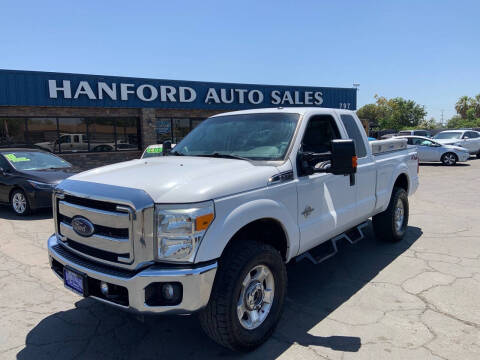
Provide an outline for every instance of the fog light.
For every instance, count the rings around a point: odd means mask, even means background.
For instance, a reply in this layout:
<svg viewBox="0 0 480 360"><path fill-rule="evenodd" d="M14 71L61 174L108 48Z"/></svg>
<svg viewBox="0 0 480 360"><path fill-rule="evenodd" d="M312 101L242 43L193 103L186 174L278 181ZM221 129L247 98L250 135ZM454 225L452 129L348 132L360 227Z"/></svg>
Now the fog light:
<svg viewBox="0 0 480 360"><path fill-rule="evenodd" d="M104 296L108 296L109 291L109 287L107 283L102 281L100 284L100 288L101 292Z"/></svg>
<svg viewBox="0 0 480 360"><path fill-rule="evenodd" d="M163 297L167 300L170 300L175 296L173 287L171 284L167 283L162 286L162 293Z"/></svg>
<svg viewBox="0 0 480 360"><path fill-rule="evenodd" d="M145 303L149 306L172 306L180 304L182 300L183 296L183 288L181 283L177 282L172 282L170 283L152 283L148 285L145 289Z"/></svg>

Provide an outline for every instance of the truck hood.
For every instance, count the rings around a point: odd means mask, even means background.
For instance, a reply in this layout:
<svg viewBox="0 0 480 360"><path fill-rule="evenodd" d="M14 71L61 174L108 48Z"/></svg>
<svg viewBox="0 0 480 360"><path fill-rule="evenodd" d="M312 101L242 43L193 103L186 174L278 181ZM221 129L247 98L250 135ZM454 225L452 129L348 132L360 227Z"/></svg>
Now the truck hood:
<svg viewBox="0 0 480 360"><path fill-rule="evenodd" d="M278 173L277 167L270 165L257 165L248 161L231 159L179 156L168 156L128 161L91 170L76 175L68 179L79 181L139 189L144 191L151 196L155 203L188 203L205 201L266 186L270 177Z"/></svg>

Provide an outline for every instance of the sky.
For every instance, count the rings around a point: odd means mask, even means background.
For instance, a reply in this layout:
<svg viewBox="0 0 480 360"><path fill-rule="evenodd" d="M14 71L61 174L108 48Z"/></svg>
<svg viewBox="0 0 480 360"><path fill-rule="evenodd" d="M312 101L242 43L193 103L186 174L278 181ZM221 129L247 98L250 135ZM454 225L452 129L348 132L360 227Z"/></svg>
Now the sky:
<svg viewBox="0 0 480 360"><path fill-rule="evenodd" d="M288 85L351 87L354 82L359 83L358 106L374 102L374 95L412 99L426 108L428 115L440 120L442 111L445 121L455 114L454 104L461 95L473 96L480 93L480 1L446 0L394 0L374 1L369 0L223 1L108 1L5 1L0 1L0 68L7 69L64 72L168 79Z"/></svg>

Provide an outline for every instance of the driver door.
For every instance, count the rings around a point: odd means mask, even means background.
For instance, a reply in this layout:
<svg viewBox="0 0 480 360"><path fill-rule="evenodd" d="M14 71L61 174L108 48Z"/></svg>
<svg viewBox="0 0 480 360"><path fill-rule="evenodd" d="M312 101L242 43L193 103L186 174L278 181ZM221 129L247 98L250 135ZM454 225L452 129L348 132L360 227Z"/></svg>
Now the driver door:
<svg viewBox="0 0 480 360"><path fill-rule="evenodd" d="M325 173L315 173L311 175L299 176L297 188L298 200L298 221L300 233L300 254L316 246L349 228L353 219L355 219L356 201L356 185L351 186L349 176L337 175ZM302 150L318 153L330 151L330 144L331 140L340 138L339 128L334 118L329 115L314 115L309 120L302 141Z"/></svg>

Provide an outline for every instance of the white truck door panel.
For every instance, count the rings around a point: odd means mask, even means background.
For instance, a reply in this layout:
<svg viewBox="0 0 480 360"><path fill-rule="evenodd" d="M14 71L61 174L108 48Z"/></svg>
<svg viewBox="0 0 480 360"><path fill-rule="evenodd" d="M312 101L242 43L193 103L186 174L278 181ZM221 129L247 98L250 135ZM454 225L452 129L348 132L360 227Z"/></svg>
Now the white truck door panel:
<svg viewBox="0 0 480 360"><path fill-rule="evenodd" d="M306 251L322 242L347 229L349 224L355 217L355 190L356 186L350 186L350 180L349 176L336 175L320 173L299 178L298 187L298 221L300 232L300 253Z"/></svg>
<svg viewBox="0 0 480 360"><path fill-rule="evenodd" d="M356 179L356 194L357 204L356 219L361 220L367 218L367 215L372 213L375 207L376 201L376 166L372 155L358 159L357 172L355 175Z"/></svg>

